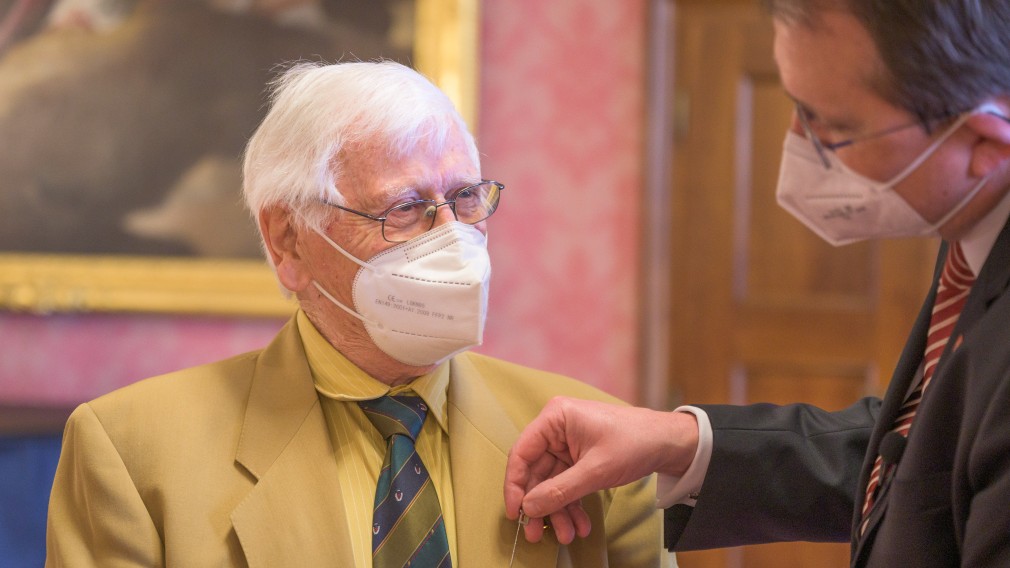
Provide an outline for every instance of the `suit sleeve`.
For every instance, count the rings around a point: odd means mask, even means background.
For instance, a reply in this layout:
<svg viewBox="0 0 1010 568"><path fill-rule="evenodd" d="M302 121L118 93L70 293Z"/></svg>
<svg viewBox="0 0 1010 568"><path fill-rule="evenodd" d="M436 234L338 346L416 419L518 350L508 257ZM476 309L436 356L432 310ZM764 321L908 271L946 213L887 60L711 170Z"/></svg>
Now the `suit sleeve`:
<svg viewBox="0 0 1010 568"><path fill-rule="evenodd" d="M85 404L77 408L70 418L65 429L62 450L50 499L47 529L47 567L150 567L163 565L161 538L120 455L92 408Z"/></svg>
<svg viewBox="0 0 1010 568"><path fill-rule="evenodd" d="M676 506L666 510L666 545L675 550L694 550L774 542L800 540L818 542L849 541L855 495L862 463L880 404L880 399L866 398L841 411L828 412L809 405L700 406L709 416L713 430L713 451L711 461L695 508Z"/></svg>

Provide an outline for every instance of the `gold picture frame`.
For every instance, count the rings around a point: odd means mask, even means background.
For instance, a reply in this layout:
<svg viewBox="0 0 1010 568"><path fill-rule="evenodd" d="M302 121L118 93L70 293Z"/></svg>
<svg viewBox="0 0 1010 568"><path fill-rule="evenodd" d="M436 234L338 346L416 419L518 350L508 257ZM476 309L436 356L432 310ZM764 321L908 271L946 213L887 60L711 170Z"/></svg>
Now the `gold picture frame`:
<svg viewBox="0 0 1010 568"><path fill-rule="evenodd" d="M269 266L263 261L233 259L136 256L0 253L0 310L37 313L76 312L134 312L230 315L260 317L286 316L293 310L293 303L284 297ZM476 128L477 51L478 0L416 0L414 10L414 63L416 68L431 79L452 98L471 128Z"/></svg>

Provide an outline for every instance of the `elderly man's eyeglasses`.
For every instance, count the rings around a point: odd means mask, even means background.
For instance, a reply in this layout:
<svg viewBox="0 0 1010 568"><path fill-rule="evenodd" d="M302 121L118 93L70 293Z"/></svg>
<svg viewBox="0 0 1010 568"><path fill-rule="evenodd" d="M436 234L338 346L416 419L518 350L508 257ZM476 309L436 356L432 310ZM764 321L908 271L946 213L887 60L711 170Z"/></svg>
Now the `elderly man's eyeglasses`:
<svg viewBox="0 0 1010 568"><path fill-rule="evenodd" d="M382 235L386 241L394 243L405 242L426 232L433 227L439 207L448 206L458 221L472 225L485 220L496 211L504 185L496 181L486 180L479 183L449 192L447 201L418 200L397 204L377 216L325 201L325 204L381 223Z"/></svg>

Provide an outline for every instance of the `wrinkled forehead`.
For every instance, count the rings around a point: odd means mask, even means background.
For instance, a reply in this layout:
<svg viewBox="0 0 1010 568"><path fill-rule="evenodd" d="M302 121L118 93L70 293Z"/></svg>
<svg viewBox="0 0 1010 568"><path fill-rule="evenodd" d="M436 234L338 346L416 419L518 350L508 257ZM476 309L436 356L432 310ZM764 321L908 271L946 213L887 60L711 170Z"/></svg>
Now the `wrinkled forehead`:
<svg viewBox="0 0 1010 568"><path fill-rule="evenodd" d="M435 188L444 189L449 185L467 182L473 183L479 180L479 165L476 160L472 137L456 128L440 132L427 131L412 137L375 136L346 144L337 155L334 170L337 174L337 184L345 197L370 200L393 196L393 194Z"/></svg>
<svg viewBox="0 0 1010 568"><path fill-rule="evenodd" d="M470 158L473 154L473 141L471 136L453 124L433 124L411 131L373 132L347 139L333 158L332 165L339 171L347 168L366 169L385 169L396 163L413 158L420 159L435 159L453 152L463 152Z"/></svg>

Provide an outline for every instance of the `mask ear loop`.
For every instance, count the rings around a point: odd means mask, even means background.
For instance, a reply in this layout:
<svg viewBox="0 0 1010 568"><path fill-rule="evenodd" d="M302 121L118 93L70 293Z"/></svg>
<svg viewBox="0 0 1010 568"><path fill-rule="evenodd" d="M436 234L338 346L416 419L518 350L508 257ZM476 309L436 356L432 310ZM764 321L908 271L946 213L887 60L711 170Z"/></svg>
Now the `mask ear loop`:
<svg viewBox="0 0 1010 568"><path fill-rule="evenodd" d="M365 323L371 324L377 328L382 329L381 324L370 321L346 306L338 300L321 286L317 281L313 280L312 283L315 288L324 296L334 304L349 314Z"/></svg>
<svg viewBox="0 0 1010 568"><path fill-rule="evenodd" d="M992 175L991 173L981 179L977 185L945 215L942 218L932 225L931 230L936 231L944 225L964 208L981 190L990 179Z"/></svg>
<svg viewBox="0 0 1010 568"><path fill-rule="evenodd" d="M350 315L358 319L364 323L370 324L380 329L383 328L381 324L369 320L348 307L338 300L320 285L317 281L313 280L312 285L325 297L335 305L343 310ZM313 231L332 247L349 259L365 269L374 270L372 266L355 257L346 251L321 231L310 225Z"/></svg>
<svg viewBox="0 0 1010 568"><path fill-rule="evenodd" d="M910 175L924 162L951 136L967 121L970 116L976 112L975 110L962 114L956 121L915 160L901 172L885 184L886 187L892 188Z"/></svg>
<svg viewBox="0 0 1010 568"><path fill-rule="evenodd" d="M970 190L963 199L958 202L952 209L939 220L932 225L932 230L936 231L962 210L981 190L992 176L992 172L990 174L982 178L977 185ZM967 121L969 117L975 114L984 113L992 114L995 112L1002 118L998 113L999 107L992 103L985 103L971 111L962 115L959 119L928 151L926 157L935 150L935 146L938 146L950 136L953 132Z"/></svg>
<svg viewBox="0 0 1010 568"><path fill-rule="evenodd" d="M999 113L999 107L992 102L982 104L970 111L961 114L951 127L931 145L911 164L894 178L884 185L891 187L901 182L929 157L974 114L984 113L995 114L1003 118ZM978 187L971 192L972 197L978 191ZM988 180L984 180L979 187Z"/></svg>
<svg viewBox="0 0 1010 568"><path fill-rule="evenodd" d="M985 103L971 111L963 114L935 143L928 148L924 154L888 185L892 187L906 177L920 164L926 159L948 138L974 114L985 113L992 113L1001 109L993 103ZM951 210L935 223L931 225L931 230L936 231L962 210L981 190L990 179L993 174L989 174L981 179Z"/></svg>
<svg viewBox="0 0 1010 568"><path fill-rule="evenodd" d="M350 254L337 244L320 230L313 228L312 230L332 247L345 256L345 257L354 262L363 268L374 271L374 267Z"/></svg>

